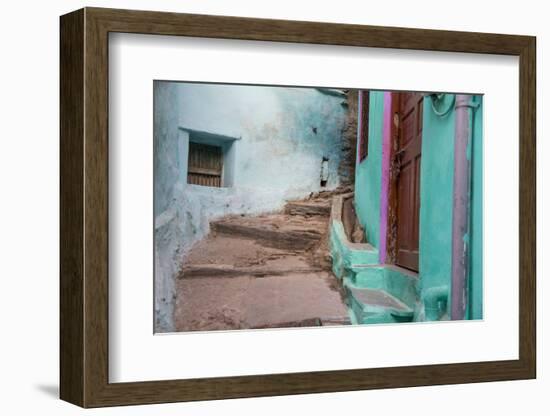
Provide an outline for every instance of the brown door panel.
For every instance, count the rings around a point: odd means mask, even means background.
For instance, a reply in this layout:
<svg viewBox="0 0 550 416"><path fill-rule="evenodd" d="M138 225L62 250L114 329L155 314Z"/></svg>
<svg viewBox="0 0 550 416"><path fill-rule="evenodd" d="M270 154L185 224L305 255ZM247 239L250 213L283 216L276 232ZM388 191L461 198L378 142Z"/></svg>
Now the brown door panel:
<svg viewBox="0 0 550 416"><path fill-rule="evenodd" d="M397 257L397 264L403 267L411 270L418 271L419 254L418 250L407 251L405 250L398 250Z"/></svg>
<svg viewBox="0 0 550 416"><path fill-rule="evenodd" d="M397 196L398 200L397 215L398 220L397 223L397 228L398 250L410 248L411 232L411 221L404 220L410 216L409 208L411 197L411 181L413 177L413 165L409 163L410 164L401 167L397 188L398 191Z"/></svg>
<svg viewBox="0 0 550 416"><path fill-rule="evenodd" d="M419 233L420 183L421 149L422 129L422 95L418 93L399 93L399 126L396 145L395 160L399 172L395 179L397 192L396 211L396 264L418 272Z"/></svg>

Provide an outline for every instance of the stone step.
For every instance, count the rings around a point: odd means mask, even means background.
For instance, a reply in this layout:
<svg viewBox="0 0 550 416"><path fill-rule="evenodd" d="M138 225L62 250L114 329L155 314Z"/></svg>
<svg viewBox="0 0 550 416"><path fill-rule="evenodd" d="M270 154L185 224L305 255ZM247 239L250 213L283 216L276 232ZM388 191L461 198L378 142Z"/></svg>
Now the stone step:
<svg viewBox="0 0 550 416"><path fill-rule="evenodd" d="M334 326L351 325L351 320L347 317L330 317L326 318L307 318L307 319L269 324L256 326L250 329L259 329L278 328L309 327L330 326Z"/></svg>
<svg viewBox="0 0 550 416"><path fill-rule="evenodd" d="M284 213L291 215L314 216L322 216L329 217L330 213L331 207L329 202L323 202L321 203L304 201L306 202L298 201L294 201L292 202L288 202L285 206Z"/></svg>
<svg viewBox="0 0 550 416"><path fill-rule="evenodd" d="M351 321L348 315L344 317L337 317L321 318L321 326L334 326L351 325Z"/></svg>
<svg viewBox="0 0 550 416"><path fill-rule="evenodd" d="M357 323L360 324L385 323L408 322L413 320L414 311L401 301L383 290L357 288L352 286L347 285L346 290L348 302Z"/></svg>
<svg viewBox="0 0 550 416"><path fill-rule="evenodd" d="M245 223L241 223L229 220L223 220L219 221L215 221L210 224L212 230L218 234L245 238L254 240L263 246L292 251L302 251L309 250L321 241L322 233L318 229L312 228L296 228L274 227L269 222Z"/></svg>
<svg viewBox="0 0 550 416"><path fill-rule="evenodd" d="M276 323L260 325L252 327L251 329L260 329L281 328L285 328L308 327L315 327L322 326L322 322L320 318L309 318L301 320L291 321Z"/></svg>
<svg viewBox="0 0 550 416"><path fill-rule="evenodd" d="M315 267L281 268L267 267L238 267L227 264L191 264L183 267L178 277L180 279L200 278L205 277L221 277L251 276L259 278L269 276L284 276L292 274L306 274L323 272L323 268Z"/></svg>

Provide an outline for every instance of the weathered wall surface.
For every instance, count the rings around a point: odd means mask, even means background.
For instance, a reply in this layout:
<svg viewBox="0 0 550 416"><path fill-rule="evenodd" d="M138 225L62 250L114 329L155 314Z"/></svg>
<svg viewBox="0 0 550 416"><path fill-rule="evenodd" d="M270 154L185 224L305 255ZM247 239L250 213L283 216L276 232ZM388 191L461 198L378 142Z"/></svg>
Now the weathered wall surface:
<svg viewBox="0 0 550 416"><path fill-rule="evenodd" d="M154 207L155 212L161 212L167 209L172 195L172 189L178 179L178 159L173 156L178 154L178 115L176 90L172 88L167 84L155 81L154 86L154 158L155 190Z"/></svg>
<svg viewBox="0 0 550 416"><path fill-rule="evenodd" d="M177 263L175 259L178 248L177 240L182 236L182 228L178 219L183 214L174 203L174 189L178 180L178 160L173 156L178 154L178 132L177 125L178 119L176 91L167 85L160 83L154 83L154 174L155 249L154 257L155 273L155 330L160 332L173 331L172 315L174 306L174 282L173 277L177 269Z"/></svg>
<svg viewBox="0 0 550 416"><path fill-rule="evenodd" d="M346 125L347 108L341 104L346 98L340 93L323 93L315 89L155 82L155 248L156 330L160 332L170 331L174 296L173 281L186 254L194 243L209 233L209 220L228 214L257 214L281 209L287 199L301 198L321 189L334 189L341 184L339 169L343 156L342 133ZM231 156L225 163L224 170L231 169L232 186L220 188L204 187L186 184L189 131L199 131L236 138L231 147ZM321 165L324 157L328 159L328 180L325 188L321 188Z"/></svg>
<svg viewBox="0 0 550 416"><path fill-rule="evenodd" d="M423 116L422 153L420 180L420 230L419 253L420 284L423 298L431 296L434 288L440 288L448 294L448 308L450 304L450 292L452 252L452 220L453 198L454 152L455 117L453 109L443 116L437 115L432 108L432 99L428 97L424 99ZM446 109L449 105L454 106L454 95L446 94L440 106Z"/></svg>
<svg viewBox="0 0 550 416"><path fill-rule="evenodd" d="M347 92L347 98L345 102L348 109L342 136L342 159L339 166L339 174L341 179L342 185L349 186L353 186L355 179L355 174L357 151L358 123L358 90L352 89Z"/></svg>
<svg viewBox="0 0 550 416"><path fill-rule="evenodd" d="M436 293L438 288L448 293L448 308L450 307L451 283L453 184L455 111L451 111L445 116L437 116L432 109L431 98L425 98L424 106L421 181L420 235L420 265L422 293L424 298L430 293ZM482 240L482 211L483 173L482 164L483 160L482 115L482 96L474 96L474 102L479 104L471 120L473 128L470 146L472 146L470 204L469 264L468 277L469 306L466 315L467 319L482 319L482 296L483 280L482 259L483 255ZM453 96L447 93L441 106L445 108L452 104Z"/></svg>
<svg viewBox="0 0 550 416"><path fill-rule="evenodd" d="M340 184L338 168L341 161L342 133L345 125L347 110L341 104L346 97L324 94L315 89L203 84L173 83L179 99L179 125L187 128L240 138L236 146L235 174L234 178L235 186L242 187L281 189L302 194L320 189L320 169L323 156L329 159L329 173L328 188L334 188Z"/></svg>
<svg viewBox="0 0 550 416"><path fill-rule="evenodd" d="M471 249L470 264L470 281L469 286L470 304L469 315L470 319L483 319L483 224L482 220L483 210L483 96L475 96L475 102L480 106L475 110L473 122L472 164L471 213L471 218L470 245Z"/></svg>
<svg viewBox="0 0 550 416"><path fill-rule="evenodd" d="M368 139L368 155L362 162L357 165L355 173L355 206L357 215L360 222L366 232L367 242L371 244L378 249L380 246L380 204L382 161L383 129L384 99L384 92L378 91L370 91Z"/></svg>

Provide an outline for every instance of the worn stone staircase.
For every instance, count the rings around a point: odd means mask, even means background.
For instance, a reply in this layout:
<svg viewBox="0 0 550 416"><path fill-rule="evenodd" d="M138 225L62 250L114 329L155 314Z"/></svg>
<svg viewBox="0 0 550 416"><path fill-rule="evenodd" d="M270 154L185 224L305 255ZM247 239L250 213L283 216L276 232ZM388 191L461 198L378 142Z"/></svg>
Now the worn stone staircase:
<svg viewBox="0 0 550 416"><path fill-rule="evenodd" d="M272 214L252 217L231 217L212 222L210 225L212 231L218 235L231 236L255 240L263 246L293 251L306 251L310 249L315 245L319 243L324 234L323 229L327 221L320 220L315 217L304 220L301 216L290 214Z"/></svg>
<svg viewBox="0 0 550 416"><path fill-rule="evenodd" d="M366 242L358 243L351 241L351 224L357 221L354 210L349 209L353 200L353 193L334 197L331 213L330 241L333 271L344 287L346 303L349 308L351 323L360 324L409 322L415 319L415 305L418 299L418 295L416 291L417 281L415 274L393 265L379 264L378 250Z"/></svg>
<svg viewBox="0 0 550 416"><path fill-rule="evenodd" d="M332 198L329 193L321 193L304 200L288 202L281 212L255 216L229 216L210 222L210 235L195 245L183 265L178 281L175 320L178 331L197 330L305 326L350 324L350 319L344 300L343 288L330 272L331 265L328 244L328 232Z"/></svg>

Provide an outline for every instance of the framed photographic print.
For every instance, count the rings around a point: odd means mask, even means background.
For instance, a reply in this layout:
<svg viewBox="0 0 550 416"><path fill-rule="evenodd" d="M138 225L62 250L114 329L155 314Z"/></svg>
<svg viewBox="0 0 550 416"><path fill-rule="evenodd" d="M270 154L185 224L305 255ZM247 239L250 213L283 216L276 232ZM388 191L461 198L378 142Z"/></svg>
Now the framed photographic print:
<svg viewBox="0 0 550 416"><path fill-rule="evenodd" d="M90 8L61 16L61 399L85 407L154 403L522 379L536 377L535 288L535 113L535 37Z"/></svg>

